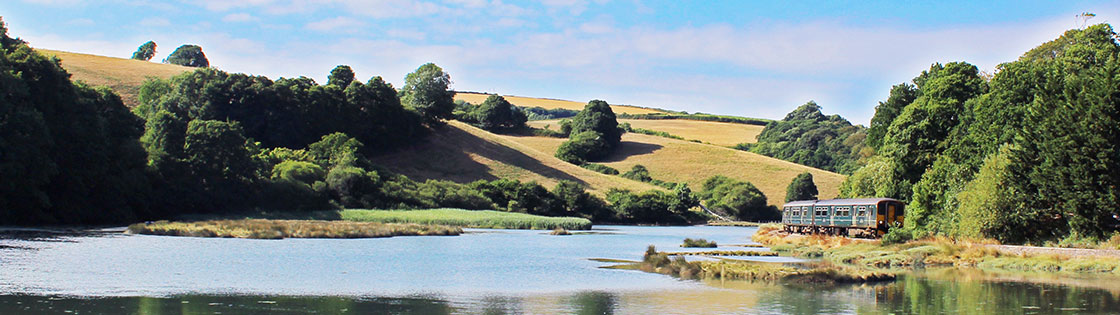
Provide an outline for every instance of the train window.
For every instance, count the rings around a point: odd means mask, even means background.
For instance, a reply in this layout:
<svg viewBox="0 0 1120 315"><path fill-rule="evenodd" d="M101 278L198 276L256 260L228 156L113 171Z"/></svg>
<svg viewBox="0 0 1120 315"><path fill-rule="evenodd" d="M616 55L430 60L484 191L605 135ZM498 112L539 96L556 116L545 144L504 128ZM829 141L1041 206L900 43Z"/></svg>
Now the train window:
<svg viewBox="0 0 1120 315"><path fill-rule="evenodd" d="M815 215L818 216L827 216L829 213L829 208L827 207L815 207Z"/></svg>
<svg viewBox="0 0 1120 315"><path fill-rule="evenodd" d="M867 214L867 206L859 206L858 208L857 206L858 215L861 216L866 216Z"/></svg>

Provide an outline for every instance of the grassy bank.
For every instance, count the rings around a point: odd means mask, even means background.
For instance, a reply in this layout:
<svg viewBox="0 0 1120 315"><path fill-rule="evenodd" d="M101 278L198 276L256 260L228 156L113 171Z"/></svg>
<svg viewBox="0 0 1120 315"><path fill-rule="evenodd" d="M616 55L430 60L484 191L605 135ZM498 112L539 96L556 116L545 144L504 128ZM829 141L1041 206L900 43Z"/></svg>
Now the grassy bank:
<svg viewBox="0 0 1120 315"><path fill-rule="evenodd" d="M284 220L245 219L241 220L215 220L191 222L178 222L160 221L152 223L139 223L129 226L126 232L132 234L207 237L269 239L296 238L369 238L399 236L442 235L458 235L462 232L460 228L436 225L405 224L389 223L308 220Z"/></svg>
<svg viewBox="0 0 1120 315"><path fill-rule="evenodd" d="M615 265L611 268L624 269L636 269L648 272L659 273L686 279L737 280L753 280L778 281L789 284L811 283L816 284L854 283L894 280L896 275L890 273L857 269L853 268L829 266L806 268L795 268L783 264L742 261L736 260L712 260L690 262L680 253L669 253L659 252L651 245L644 254L642 262L630 263L621 268Z"/></svg>
<svg viewBox="0 0 1120 315"><path fill-rule="evenodd" d="M975 242L954 240L942 237L917 240L901 244L883 245L875 241L816 235L806 235L788 234L782 231L780 225L763 225L753 237L754 241L770 246L772 250L795 256L809 258L821 258L835 263L882 268L914 268L951 266L1016 271L1112 274L1120 275L1120 260L1106 257L1070 257L1059 255L1006 254L996 249L991 242Z"/></svg>
<svg viewBox="0 0 1120 315"><path fill-rule="evenodd" d="M344 210L339 212L342 220L364 222L399 223L434 224L474 228L515 229L532 229L551 230L559 228L570 230L589 230L592 225L590 221L584 218L566 217L548 217L517 213L483 210L441 209L431 209L427 210Z"/></svg>

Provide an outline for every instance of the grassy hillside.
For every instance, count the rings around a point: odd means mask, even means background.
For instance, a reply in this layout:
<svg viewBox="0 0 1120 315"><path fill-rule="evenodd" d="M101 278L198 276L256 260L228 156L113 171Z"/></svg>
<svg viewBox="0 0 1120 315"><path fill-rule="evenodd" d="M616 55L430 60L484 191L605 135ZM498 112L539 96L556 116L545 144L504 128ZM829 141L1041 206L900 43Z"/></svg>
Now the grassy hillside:
<svg viewBox="0 0 1120 315"><path fill-rule="evenodd" d="M541 151L519 143L517 139L534 137L499 136L457 121L450 121L447 126L437 131L422 143L393 153L373 157L371 161L418 180L433 179L445 179L463 183L481 179L490 180L501 178L515 179L523 181L536 181L551 189L560 180L570 180L585 184L596 193L603 194L610 188L622 188L642 191L657 188L656 186L598 173L562 161L552 156L556 149Z"/></svg>
<svg viewBox="0 0 1120 315"><path fill-rule="evenodd" d="M624 171L636 164L646 165L655 179L689 182L696 190L705 178L719 174L752 182L768 196L771 204L780 204L785 194L785 188L794 176L807 170L813 173L823 199L837 195L841 175L758 155L717 146L754 141L762 126L685 120L620 120L638 128L663 131L689 139L695 139L715 144L710 145L637 134L624 134L622 147L604 163ZM589 186L593 192L601 194L611 188L621 188L639 191L662 188L647 184L594 172L556 159L552 154L564 139L537 137L496 135L453 120L424 142L395 153L374 157L374 162L417 179L445 179L462 182L484 179L510 178L525 181L536 181L550 188L560 180L572 180ZM149 76L165 78L193 69L186 67L126 59L39 49L44 54L59 56L63 66L74 78L92 85L106 85L118 92L129 106L136 105L136 93L140 84ZM585 104L578 102L510 96L508 100L517 105L556 108L582 109ZM627 106L611 106L616 112L638 114L659 112L651 109ZM481 104L487 95L474 93L460 93L455 98ZM540 127L551 122L541 121L532 123Z"/></svg>
<svg viewBox="0 0 1120 315"><path fill-rule="evenodd" d="M47 56L55 56L61 59L63 68L72 75L72 79L82 81L92 86L108 86L119 94L126 106L133 107L138 105L137 96L140 85L149 77L168 78L183 72L191 71L195 68L160 63L128 59L41 49L35 50Z"/></svg>
<svg viewBox="0 0 1120 315"><path fill-rule="evenodd" d="M702 144L648 135L628 133L622 136L621 147L610 156L600 163L625 171L637 164L645 165L653 178L673 182L687 182L695 190L699 189L704 180L715 175L723 175L737 179L746 180L757 186L768 198L770 204L783 205L787 187L795 176L806 171L812 173L822 199L832 198L838 195L839 185L845 179L842 175L756 154L713 145ZM554 152L565 139L540 137L524 137L500 136L506 139L534 149L541 152Z"/></svg>
<svg viewBox="0 0 1120 315"><path fill-rule="evenodd" d="M666 132L670 134L682 137L687 140L699 140L703 142L721 146L733 146L740 143L753 143L757 141L757 137L765 127L756 125L677 119L654 120L632 119L618 119L619 123L629 123L632 127ZM540 128L548 126L552 129L559 130L559 120L528 121L529 126Z"/></svg>
<svg viewBox="0 0 1120 315"><path fill-rule="evenodd" d="M524 107L540 107L548 109L554 109L558 108L574 110L582 110L588 102L579 102L563 100L524 97L507 95L503 97L512 104ZM640 107L621 105L611 105L612 110L616 113L641 114L662 113L662 111ZM481 104L490 94L486 94L467 92L458 92L455 97L456 100L462 100L474 104Z"/></svg>

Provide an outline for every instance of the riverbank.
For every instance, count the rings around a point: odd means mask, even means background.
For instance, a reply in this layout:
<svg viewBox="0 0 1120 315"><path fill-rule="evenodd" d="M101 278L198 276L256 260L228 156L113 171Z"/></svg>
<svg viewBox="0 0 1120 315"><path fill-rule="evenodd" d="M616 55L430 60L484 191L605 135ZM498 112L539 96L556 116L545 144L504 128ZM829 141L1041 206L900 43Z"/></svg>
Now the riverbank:
<svg viewBox="0 0 1120 315"><path fill-rule="evenodd" d="M354 209L338 211L341 220L363 222L399 223L432 224L455 226L469 228L554 230L560 228L568 230L590 230L592 226L591 221L583 218L569 217L550 217L518 213L487 210L469 210L444 208L444 209L410 210L362 210Z"/></svg>
<svg viewBox="0 0 1120 315"><path fill-rule="evenodd" d="M641 262L633 262L598 260L604 262L615 262L624 264L604 267L612 269L631 269L663 274L685 279L720 280L751 280L774 281L790 284L832 284L874 282L895 280L895 273L839 266L821 265L812 265L805 268L794 267L784 264L725 259L689 261L683 256L690 255L715 256L776 256L776 253L762 252L741 252L675 253L659 252L651 245L644 254Z"/></svg>
<svg viewBox="0 0 1120 315"><path fill-rule="evenodd" d="M317 220L284 220L244 219L242 220L214 220L190 222L178 222L160 221L149 223L138 223L129 226L125 233L134 234L204 237L270 239L297 238L376 238L398 236L424 236L428 235L447 236L462 234L461 228L438 225L365 222L331 221Z"/></svg>
<svg viewBox="0 0 1120 315"><path fill-rule="evenodd" d="M781 225L762 225L752 239L778 252L792 256L806 258L820 258L834 263L879 268L917 268L950 266L1012 271L1051 272L1063 272L1085 274L1109 274L1120 275L1120 259L1101 253L1097 255L1084 254L1073 256L1054 251L1025 251L1009 252L993 242L975 242L955 240L941 237L916 240L901 244L882 245L879 241L830 236L790 234L781 230Z"/></svg>

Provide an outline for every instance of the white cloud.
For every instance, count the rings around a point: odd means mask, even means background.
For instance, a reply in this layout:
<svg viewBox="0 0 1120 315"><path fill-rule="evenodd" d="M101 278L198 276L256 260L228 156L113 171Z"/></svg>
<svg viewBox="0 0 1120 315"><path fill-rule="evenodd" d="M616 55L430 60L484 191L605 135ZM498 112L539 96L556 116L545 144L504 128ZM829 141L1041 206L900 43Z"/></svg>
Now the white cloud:
<svg viewBox="0 0 1120 315"><path fill-rule="evenodd" d="M237 13L233 14L230 14L223 17L221 21L228 22L250 22L259 20L259 19L249 14L245 13Z"/></svg>
<svg viewBox="0 0 1120 315"><path fill-rule="evenodd" d="M347 17L336 17L308 23L305 28L318 31L332 31L338 29L342 29L357 28L365 26L365 23L353 18Z"/></svg>

